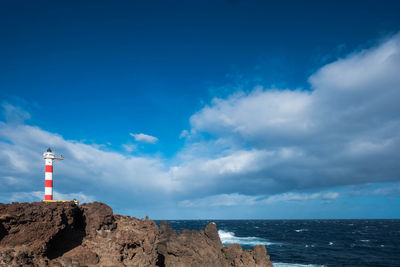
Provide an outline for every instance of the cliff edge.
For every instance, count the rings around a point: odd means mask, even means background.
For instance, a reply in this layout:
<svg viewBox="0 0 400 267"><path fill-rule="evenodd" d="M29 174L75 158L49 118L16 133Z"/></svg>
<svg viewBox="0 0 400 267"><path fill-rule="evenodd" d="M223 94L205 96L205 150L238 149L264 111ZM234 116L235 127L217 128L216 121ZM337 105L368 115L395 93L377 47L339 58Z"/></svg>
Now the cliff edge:
<svg viewBox="0 0 400 267"><path fill-rule="evenodd" d="M204 230L197 231L191 230L184 230L176 232L164 221L158 226L154 221L146 219L138 219L128 216L114 215L111 208L105 204L99 202L95 202L78 206L72 202L58 202L50 203L36 202L34 203L24 203L0 204L0 266L152 266L173 266L177 267L192 266L238 266L272 267L264 245L257 245L251 250L244 250L237 244L225 246L221 243L215 222L208 224Z"/></svg>

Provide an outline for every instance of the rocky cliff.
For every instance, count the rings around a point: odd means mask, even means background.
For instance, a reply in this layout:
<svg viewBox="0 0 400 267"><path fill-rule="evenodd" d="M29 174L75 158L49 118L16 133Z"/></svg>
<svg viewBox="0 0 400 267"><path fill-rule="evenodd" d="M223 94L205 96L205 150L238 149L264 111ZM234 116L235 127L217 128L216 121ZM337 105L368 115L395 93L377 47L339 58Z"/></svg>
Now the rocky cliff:
<svg viewBox="0 0 400 267"><path fill-rule="evenodd" d="M218 235L216 223L209 223L202 231L185 230L176 233L164 220L159 226L153 221L148 219L138 219L128 216L114 215L111 208L103 203L95 202L78 206L71 202L62 202L47 203L38 202L34 203L24 203L0 204L0 266L170 266L243 266L272 267L264 245L255 246L253 250L244 251L238 244L223 246Z"/></svg>

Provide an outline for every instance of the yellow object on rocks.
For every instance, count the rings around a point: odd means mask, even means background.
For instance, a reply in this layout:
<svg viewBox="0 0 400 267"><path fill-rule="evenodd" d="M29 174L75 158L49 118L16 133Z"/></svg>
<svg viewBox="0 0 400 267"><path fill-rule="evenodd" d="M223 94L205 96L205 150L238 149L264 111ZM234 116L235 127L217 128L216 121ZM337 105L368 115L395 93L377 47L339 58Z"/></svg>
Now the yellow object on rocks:
<svg viewBox="0 0 400 267"><path fill-rule="evenodd" d="M74 202L75 205L79 205L79 202L75 199L73 200L42 200L42 202Z"/></svg>

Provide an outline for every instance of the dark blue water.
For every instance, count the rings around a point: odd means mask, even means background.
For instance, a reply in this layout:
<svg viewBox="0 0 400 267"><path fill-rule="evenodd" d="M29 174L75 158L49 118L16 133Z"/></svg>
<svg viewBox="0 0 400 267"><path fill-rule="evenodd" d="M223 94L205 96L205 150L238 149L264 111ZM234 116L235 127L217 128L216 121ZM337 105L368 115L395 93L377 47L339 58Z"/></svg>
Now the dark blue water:
<svg viewBox="0 0 400 267"><path fill-rule="evenodd" d="M250 248L256 244L265 244L272 261L275 267L290 266L386 266L400 266L400 220L216 220L221 240L224 244L239 243L244 248ZM206 224L210 222L205 220L180 220L176 221L167 221L174 230L180 230L184 228L197 230L205 228Z"/></svg>

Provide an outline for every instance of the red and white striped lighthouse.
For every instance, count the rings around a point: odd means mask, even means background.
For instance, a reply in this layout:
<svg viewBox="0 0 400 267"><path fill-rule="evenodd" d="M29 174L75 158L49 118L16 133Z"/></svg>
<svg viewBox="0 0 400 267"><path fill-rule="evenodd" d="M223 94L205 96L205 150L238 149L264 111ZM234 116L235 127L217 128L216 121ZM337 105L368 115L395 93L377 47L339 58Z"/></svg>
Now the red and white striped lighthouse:
<svg viewBox="0 0 400 267"><path fill-rule="evenodd" d="M45 200L53 200L53 161L56 160L63 160L63 156L57 157L55 155L49 147L46 152L43 155L43 156L45 160Z"/></svg>

